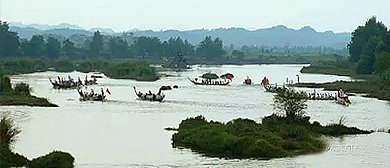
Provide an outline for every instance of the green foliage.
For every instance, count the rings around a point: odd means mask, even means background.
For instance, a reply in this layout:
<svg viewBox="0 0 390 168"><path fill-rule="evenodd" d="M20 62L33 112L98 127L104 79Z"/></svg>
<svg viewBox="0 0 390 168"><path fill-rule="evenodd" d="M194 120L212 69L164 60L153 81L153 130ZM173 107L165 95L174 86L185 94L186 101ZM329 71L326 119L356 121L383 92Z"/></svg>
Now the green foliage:
<svg viewBox="0 0 390 168"><path fill-rule="evenodd" d="M9 24L6 22L2 22L0 19L0 57L3 56L15 56L19 55L19 48L20 46L19 37L16 32L9 31Z"/></svg>
<svg viewBox="0 0 390 168"><path fill-rule="evenodd" d="M158 79L158 76L154 68L145 63L139 63L125 62L123 63L113 63L107 64L107 65L103 70L104 74L110 77L114 78L129 79L133 79L141 81L154 81Z"/></svg>
<svg viewBox="0 0 390 168"><path fill-rule="evenodd" d="M21 94L30 95L30 93L32 90L33 89L29 86L30 85L24 82L20 83L17 83L14 88L14 91L17 93Z"/></svg>
<svg viewBox="0 0 390 168"><path fill-rule="evenodd" d="M10 147L16 140L17 135L22 131L17 127L15 125L12 119L8 118L9 117L2 116L0 122L0 144L5 145L10 149Z"/></svg>
<svg viewBox="0 0 390 168"><path fill-rule="evenodd" d="M382 83L388 86L390 86L390 68L386 70L380 74L380 79Z"/></svg>
<svg viewBox="0 0 390 168"><path fill-rule="evenodd" d="M44 51L45 43L44 37L41 35L34 35L28 43L26 47L28 48L24 49L25 52L24 55L31 56L40 56L44 55Z"/></svg>
<svg viewBox="0 0 390 168"><path fill-rule="evenodd" d="M189 129L198 127L203 125L207 125L208 123L205 118L204 116L198 115L200 116L192 117L188 118L182 121L179 125L179 129Z"/></svg>
<svg viewBox="0 0 390 168"><path fill-rule="evenodd" d="M133 47L135 50L136 55L142 56L142 58L149 57L159 58L161 54L162 48L161 40L156 37L150 37L140 36L142 37L137 37L133 45Z"/></svg>
<svg viewBox="0 0 390 168"><path fill-rule="evenodd" d="M101 31L96 31L93 36L92 41L90 44L90 46L89 50L93 57L94 56L98 56L104 49L103 37L100 32Z"/></svg>
<svg viewBox="0 0 390 168"><path fill-rule="evenodd" d="M376 53L381 51L382 49L383 51L384 43L381 37L377 36L372 36L365 44L363 48L362 53L360 56L360 60L358 61L357 68L356 70L358 74L371 74L374 70L375 57Z"/></svg>
<svg viewBox="0 0 390 168"><path fill-rule="evenodd" d="M62 47L63 55L69 57L74 57L76 54L76 47L75 47L73 42L68 39L67 39L63 41Z"/></svg>
<svg viewBox="0 0 390 168"><path fill-rule="evenodd" d="M11 85L10 78L8 76L4 76L0 78L0 92L8 91L12 91L12 87Z"/></svg>
<svg viewBox="0 0 390 168"><path fill-rule="evenodd" d="M187 40L183 41L180 37L175 38L171 37L168 41L164 41L162 44L162 48L163 54L167 57L174 57L178 54L176 53L180 53L184 55L194 55L194 46L190 44Z"/></svg>
<svg viewBox="0 0 390 168"><path fill-rule="evenodd" d="M381 53L377 53L375 59L375 63L374 68L376 72L381 73L385 71L390 68L390 53L388 52L379 52Z"/></svg>
<svg viewBox="0 0 390 168"><path fill-rule="evenodd" d="M216 60L221 59L223 54L225 54L225 50L223 48L223 43L222 39L218 37L213 40L211 37L212 36L206 36L204 40L200 42L196 50L196 54L201 57L207 60L215 61Z"/></svg>
<svg viewBox="0 0 390 168"><path fill-rule="evenodd" d="M61 42L56 39L52 37L50 37L47 39L46 46L46 56L51 57L58 57L60 54Z"/></svg>
<svg viewBox="0 0 390 168"><path fill-rule="evenodd" d="M386 38L387 28L382 22L377 22L375 17L371 17L365 24L364 26L360 26L352 32L351 42L348 45L348 47L350 55L350 61L353 62L357 62L361 59L361 54L363 54L363 49L366 44L372 37L376 36L382 38Z"/></svg>
<svg viewBox="0 0 390 168"><path fill-rule="evenodd" d="M15 167L19 167L42 168L50 167L63 168L73 168L74 158L68 153L61 152L59 151L55 151L45 156L34 159L30 162L27 158L19 154L11 152L11 146L16 140L16 136L22 131L17 127L16 127L12 119L7 117L3 116L0 121L0 168Z"/></svg>
<svg viewBox="0 0 390 168"><path fill-rule="evenodd" d="M308 73L323 74L327 74L345 76L350 76L355 75L356 65L355 67L354 63L351 63L346 60L340 60L336 62L337 61L333 60L331 61L319 61L314 63L307 67L303 67L300 72L303 73Z"/></svg>
<svg viewBox="0 0 390 168"><path fill-rule="evenodd" d="M74 166L74 157L68 153L63 152L59 151L54 151L44 156L42 156L32 160L29 166L31 168L45 168L49 167L64 168L73 168Z"/></svg>
<svg viewBox="0 0 390 168"><path fill-rule="evenodd" d="M109 50L111 57L120 58L128 58L133 57L134 53L131 51L129 46L127 42L128 41L126 41L119 37L111 37L109 41Z"/></svg>
<svg viewBox="0 0 390 168"><path fill-rule="evenodd" d="M307 118L300 120L291 120L285 117L279 117L275 115L263 118L263 124L259 124L252 120L239 118L231 121L225 124L211 121L207 122L203 116L198 116L194 118L188 118L182 121L179 126L178 132L172 136L173 146L184 147L190 148L198 152L205 153L206 155L233 158L255 158L266 159L298 155L323 151L326 146L324 142L316 137L320 135L311 129L312 125L309 123Z"/></svg>
<svg viewBox="0 0 390 168"><path fill-rule="evenodd" d="M53 107L57 107L59 106L51 103L46 99L44 98L39 98L35 96L30 95L31 90L30 86L26 83L19 83L15 85L14 89L12 89L10 78L6 76L3 76L0 80L0 106L3 105L25 105L34 106ZM4 127L2 128L6 128L8 127Z"/></svg>
<svg viewBox="0 0 390 168"><path fill-rule="evenodd" d="M29 160L26 157L16 153L13 153L10 149L8 145L0 143L0 166L1 168L16 167L25 167L29 164Z"/></svg>
<svg viewBox="0 0 390 168"><path fill-rule="evenodd" d="M307 107L306 103L305 102L307 101L307 97L305 96L304 92L298 92L290 88L288 89L283 89L277 92L277 93L274 97L274 107L284 113L286 117L295 119L296 118L302 118L305 112L304 111Z"/></svg>
<svg viewBox="0 0 390 168"><path fill-rule="evenodd" d="M237 50L233 50L231 56L232 54L232 58L239 60L243 60L245 56L244 52Z"/></svg>

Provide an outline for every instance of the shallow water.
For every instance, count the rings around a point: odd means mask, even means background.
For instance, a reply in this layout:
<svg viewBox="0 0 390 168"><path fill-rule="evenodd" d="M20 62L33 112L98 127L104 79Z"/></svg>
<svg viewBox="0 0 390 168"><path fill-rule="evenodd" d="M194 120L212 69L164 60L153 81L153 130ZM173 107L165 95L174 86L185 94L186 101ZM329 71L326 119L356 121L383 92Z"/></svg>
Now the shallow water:
<svg viewBox="0 0 390 168"><path fill-rule="evenodd" d="M75 158L76 167L212 167L386 167L390 166L390 134L382 133L375 133L368 135L347 136L340 138L334 138L324 137L329 145L328 150L318 154L268 160L251 160L223 159L206 157L186 149L177 149L171 147L171 137L173 132L164 130L165 127L177 127L181 120L199 115L203 115L209 119L225 122L239 117L248 118L260 121L262 117L272 114L274 110L272 104L273 94L265 92L259 83L264 75L268 76L271 83L281 84L286 81L286 76L295 81L298 73L302 82L328 82L338 80L351 80L350 78L330 75L300 74L299 70L303 65L249 65L245 66L194 66L192 70L181 72L162 72L173 76L163 78L155 82L139 82L132 80L98 79L99 85L93 87L97 92L102 87L108 87L112 93L107 102L80 102L76 90L52 90L48 77L54 78L58 75L84 78L85 74L78 72L67 73L47 72L12 76L12 82L26 81L33 87L35 95L46 97L61 107L57 108L2 106L0 112L10 114L21 128L22 132L13 149L31 159L55 150L70 152ZM390 106L388 102L375 99L356 96L351 96L352 104L348 107L339 105L332 101L308 101L307 115L311 116L311 121L318 121L322 124L336 123L343 115L347 118L346 125L370 130L385 129L390 128ZM186 77L196 77L206 72L215 72L219 74L230 72L236 76L231 86L194 86ZM132 88L133 85L142 91L151 90L155 93L161 85L175 85L179 85L179 89L164 92L166 98L162 103L137 100ZM247 74L256 85L245 86L241 83ZM303 89L311 93L312 89Z"/></svg>

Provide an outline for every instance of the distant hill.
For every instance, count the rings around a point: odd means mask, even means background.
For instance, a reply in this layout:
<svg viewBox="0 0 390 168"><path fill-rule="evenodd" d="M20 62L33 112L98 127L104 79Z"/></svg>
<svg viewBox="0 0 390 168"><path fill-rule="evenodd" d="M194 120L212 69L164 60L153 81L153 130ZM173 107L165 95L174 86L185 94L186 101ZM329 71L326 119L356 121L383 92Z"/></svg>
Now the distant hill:
<svg viewBox="0 0 390 168"><path fill-rule="evenodd" d="M205 36L220 37L223 41L225 46L235 45L236 46L250 45L261 46L289 47L294 46L314 46L312 47L322 46L331 47L335 49L342 49L346 47L351 37L351 33L333 33L332 31L320 32L315 31L312 27L307 26L297 30L282 25L252 31L241 28L223 28L208 30L203 29L182 31L174 30L159 31L143 30L126 31L134 33L134 37L141 36L153 36L157 37L163 41L167 40L172 37L180 37L184 40L186 39L193 44L197 44L205 38ZM113 30L105 28L93 28L88 30L80 29L76 25L64 24L59 24L62 26L51 26L55 28L50 29L42 28L42 26L32 25L21 25L11 23L10 26L11 31L17 32L21 38L30 38L35 34L50 35L48 34L60 36L64 38L68 38L75 35L80 36L92 36L94 31L100 30L103 34L120 36L124 33L115 33Z"/></svg>

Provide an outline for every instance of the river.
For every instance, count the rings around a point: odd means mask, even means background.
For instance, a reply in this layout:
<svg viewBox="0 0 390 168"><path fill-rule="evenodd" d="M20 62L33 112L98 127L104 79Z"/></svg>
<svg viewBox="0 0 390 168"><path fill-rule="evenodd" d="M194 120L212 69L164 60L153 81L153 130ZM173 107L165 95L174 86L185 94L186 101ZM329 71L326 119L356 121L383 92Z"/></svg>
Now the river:
<svg viewBox="0 0 390 168"><path fill-rule="evenodd" d="M54 78L59 75L65 77L70 76L83 79L86 74L78 72L65 73L51 72L44 72L12 76L12 82L28 82L33 89L33 94L38 96L45 97L61 107L55 108L16 106L2 106L0 112L11 116L22 131L15 144L13 150L31 159L48 153L54 150L59 150L71 153L75 158L75 165L80 168L101 167L241 167L390 167L390 134L379 132L367 135L344 136L340 138L324 137L328 144L328 148L325 152L288 158L265 160L246 159L242 160L234 159L224 159L207 157L187 149L180 149L172 148L171 136L175 132L163 130L167 127L177 127L184 118L200 115L205 116L207 120L215 120L225 122L239 117L253 119L260 122L262 118L276 112L272 105L273 101L273 94L265 91L259 84L263 76L268 76L271 83L281 84L286 81L286 77L295 82L298 74L301 82L328 82L338 80L352 80L348 77L313 74L302 74L298 71L305 65L253 65L237 66L225 65L223 66L195 66L190 70L181 72L167 71L162 73L170 75L155 82L140 82L131 80L102 78L98 79L99 85L93 87L95 91L100 91L100 87L109 88L112 94L108 96L108 102L80 102L78 94L75 90L53 90L47 78ZM371 98L365 98L358 95L350 97L352 103L348 108L331 101L308 101L307 115L311 117L311 121L318 121L324 125L338 122L341 117L346 117L346 125L371 130L386 129L390 128L390 107L389 102ZM229 72L235 75L233 82L230 86L195 86L186 78L198 76L206 72L214 72L218 74ZM162 103L137 100L132 87L136 85L139 90L156 92L161 85L179 85L178 89L162 92L167 96ZM246 86L241 83L247 74L256 85ZM301 89L312 92L314 89Z"/></svg>

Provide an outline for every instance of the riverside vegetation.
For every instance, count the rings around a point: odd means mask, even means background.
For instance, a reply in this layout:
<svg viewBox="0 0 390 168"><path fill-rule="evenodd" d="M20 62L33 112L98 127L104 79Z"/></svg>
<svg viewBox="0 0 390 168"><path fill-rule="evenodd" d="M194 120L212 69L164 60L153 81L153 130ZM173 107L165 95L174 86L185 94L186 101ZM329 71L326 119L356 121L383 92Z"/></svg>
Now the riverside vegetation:
<svg viewBox="0 0 390 168"><path fill-rule="evenodd" d="M373 97L385 100L390 100L390 30L381 22L376 21L375 16L367 20L364 26L360 26L353 31L351 41L348 45L350 56L348 59L333 61L322 62L313 63L311 66L302 68L301 73L317 73L350 76L359 80L347 82L348 81L340 81L329 83L320 84L310 83L298 83L293 86L301 87L324 88L328 90L337 90L342 87L346 92L363 93L368 97Z"/></svg>
<svg viewBox="0 0 390 168"><path fill-rule="evenodd" d="M213 121L208 121L202 116L184 119L180 124L177 133L173 134L172 139L174 147L184 147L211 156L233 158L250 158L267 159L293 156L324 151L326 148L326 143L321 137L322 135L331 136L340 136L350 134L369 134L370 131L361 130L354 127L346 127L343 122L343 117L339 123L322 126L319 122L315 121L312 123L309 122L310 117L304 115L304 110L306 107L306 98L302 94L291 89L278 91L274 98L274 104L275 108L281 110L279 114L274 114L263 118L261 124L249 119L238 118L225 123Z"/></svg>
<svg viewBox="0 0 390 168"><path fill-rule="evenodd" d="M54 151L44 156L39 157L31 160L28 159L24 156L17 153L12 152L11 147L16 141L16 136L22 131L17 127L16 127L12 119L7 117L3 116L0 121L0 168L19 167L40 168L47 167L66 168L70 168L74 167L74 157L68 153L63 152L59 151Z"/></svg>
<svg viewBox="0 0 390 168"><path fill-rule="evenodd" d="M40 72L50 70L54 70L60 72L70 72L75 70L86 73L95 71L104 73L107 76L112 78L129 79L133 79L143 81L154 81L160 78L156 72L155 68L149 66L149 64L141 62L118 61L99 59L77 60L73 60L68 58L64 58L54 59L44 57L40 58L28 57L20 57L22 58L6 59L0 60L0 69L6 74L19 74L36 72Z"/></svg>
<svg viewBox="0 0 390 168"><path fill-rule="evenodd" d="M46 98L42 98L31 95L30 93L32 89L31 88L27 83L18 83L12 88L10 80L10 78L6 76L2 76L1 78L0 76L0 106L3 105L23 105L32 106L53 107L58 107L58 105L49 102Z"/></svg>

